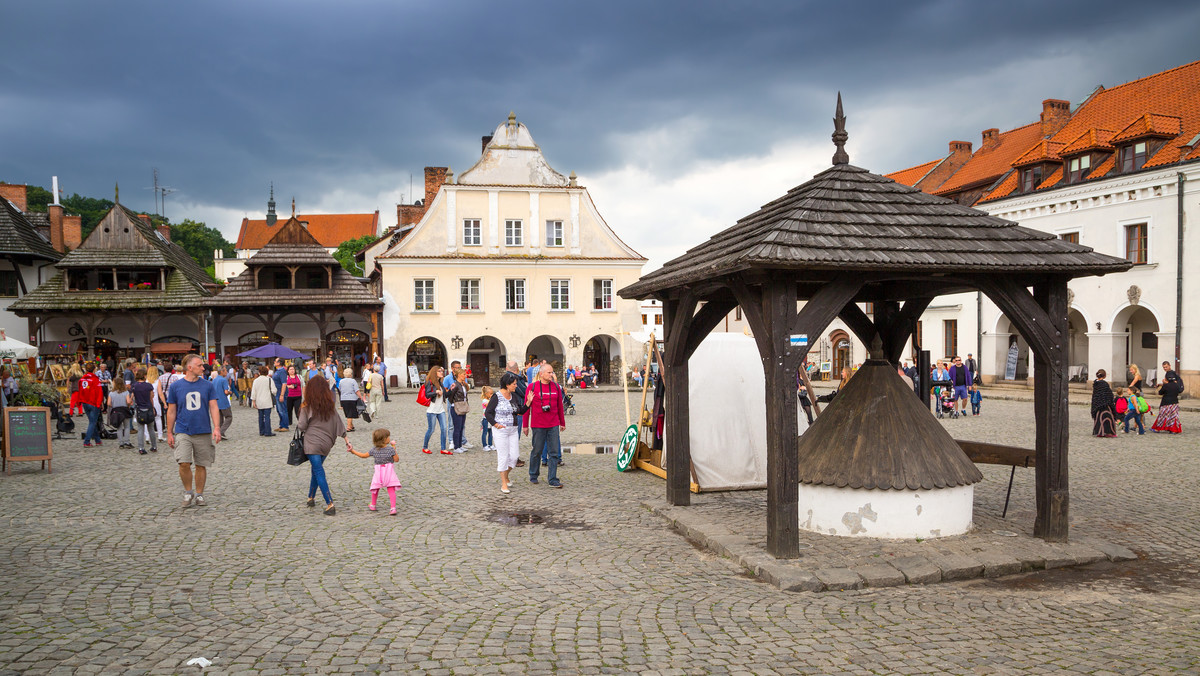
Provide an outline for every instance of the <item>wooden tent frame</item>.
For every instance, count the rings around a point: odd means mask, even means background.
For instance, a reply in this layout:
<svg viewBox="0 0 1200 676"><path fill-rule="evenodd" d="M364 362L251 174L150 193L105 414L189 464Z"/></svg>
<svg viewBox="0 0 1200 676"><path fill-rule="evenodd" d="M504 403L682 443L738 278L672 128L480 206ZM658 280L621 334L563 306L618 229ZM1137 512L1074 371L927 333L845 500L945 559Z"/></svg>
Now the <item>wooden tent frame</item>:
<svg viewBox="0 0 1200 676"><path fill-rule="evenodd" d="M641 280L619 292L623 298L657 298L663 302L667 369L666 424L668 430L689 430L688 360L707 335L736 307L741 307L757 344L765 373L767 450L767 551L779 559L799 556L799 477L796 372L813 342L792 346L791 336L819 337L836 317L872 350L872 357L898 363L919 318L937 295L979 290L995 302L1029 344L1035 355L1036 495L1035 535L1048 541L1067 541L1069 531L1067 324L1068 284L1070 278L1126 270L1129 262L1116 259L918 191L849 165L843 146L847 138L839 95L834 138L834 167ZM671 450L666 455L666 499L672 505L689 505L690 439L686 433L670 435ZM969 253L916 251L900 245L861 253L875 232L888 232L918 228L922 237L958 239ZM857 303L874 303L874 317L869 317ZM836 237L848 242L840 248L825 244ZM848 193L847 185L858 185L862 193ZM804 248L802 237L818 243Z"/></svg>

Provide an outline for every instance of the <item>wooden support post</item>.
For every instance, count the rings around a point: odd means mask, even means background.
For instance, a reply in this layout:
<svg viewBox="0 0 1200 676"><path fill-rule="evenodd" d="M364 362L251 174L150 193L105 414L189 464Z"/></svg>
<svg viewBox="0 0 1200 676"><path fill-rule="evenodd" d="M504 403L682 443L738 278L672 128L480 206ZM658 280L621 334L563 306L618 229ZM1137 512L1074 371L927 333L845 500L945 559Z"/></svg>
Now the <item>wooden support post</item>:
<svg viewBox="0 0 1200 676"><path fill-rule="evenodd" d="M1036 499L1037 514L1034 529L1035 536L1054 542L1066 542L1069 534L1069 486L1068 475L1069 407L1066 344L1068 333L1068 319L1067 280L1063 278L1053 278L1034 287L1034 298L1044 310L1050 323L1046 328L1055 340L1046 353L1035 351Z"/></svg>
<svg viewBox="0 0 1200 676"><path fill-rule="evenodd" d="M691 293L685 292L682 298L675 300L667 300L663 303L666 350L665 374L661 374L666 391L665 434L667 443L663 467L666 472L666 499L669 504L679 506L690 505L690 477L691 473L690 436L689 376L688 357L686 348L697 301Z"/></svg>
<svg viewBox="0 0 1200 676"><path fill-rule="evenodd" d="M770 280L762 286L762 316L771 352L764 356L767 458L767 550L776 558L795 558L799 556L798 514L798 481L799 475L796 379L790 336L796 315L797 296L795 283L789 280ZM807 353L806 346L795 351Z"/></svg>

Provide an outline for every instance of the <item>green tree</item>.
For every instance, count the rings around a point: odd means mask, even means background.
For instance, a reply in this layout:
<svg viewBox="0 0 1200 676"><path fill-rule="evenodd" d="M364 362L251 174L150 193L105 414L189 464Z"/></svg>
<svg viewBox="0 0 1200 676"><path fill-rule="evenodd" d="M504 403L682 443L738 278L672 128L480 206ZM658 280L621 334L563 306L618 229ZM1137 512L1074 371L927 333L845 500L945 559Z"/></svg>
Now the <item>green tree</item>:
<svg viewBox="0 0 1200 676"><path fill-rule="evenodd" d="M39 186L28 185L27 190L27 204L29 212L47 212L47 206L53 201L53 196L51 192Z"/></svg>
<svg viewBox="0 0 1200 676"><path fill-rule="evenodd" d="M367 235L356 239L345 241L337 248L333 255L336 260L342 265L342 267L355 276L363 276L364 271L361 263L355 259L355 255L360 251L377 240L375 236Z"/></svg>
<svg viewBox="0 0 1200 676"><path fill-rule="evenodd" d="M90 233L108 211L114 206L114 202L106 199L100 199L81 196L75 193L70 196L63 198L61 202L66 212L72 214L77 214L81 216L81 226L82 236L85 240Z"/></svg>
<svg viewBox="0 0 1200 676"><path fill-rule="evenodd" d="M208 226L204 223L185 219L178 224L170 225L171 240L180 246L198 262L201 267L206 268L213 266L213 250L221 250L226 257L232 257L234 253L234 245L225 239L219 230Z"/></svg>

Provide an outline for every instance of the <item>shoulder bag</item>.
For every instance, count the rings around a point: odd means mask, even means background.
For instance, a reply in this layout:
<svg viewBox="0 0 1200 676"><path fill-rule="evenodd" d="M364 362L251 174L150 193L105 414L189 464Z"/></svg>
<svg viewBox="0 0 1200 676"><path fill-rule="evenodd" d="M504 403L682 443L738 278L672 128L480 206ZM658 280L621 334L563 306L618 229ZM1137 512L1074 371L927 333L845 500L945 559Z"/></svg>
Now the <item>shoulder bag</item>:
<svg viewBox="0 0 1200 676"><path fill-rule="evenodd" d="M300 465L308 461L307 456L304 451L303 434L301 430L297 429L294 436L289 445L287 461L287 464L294 466Z"/></svg>

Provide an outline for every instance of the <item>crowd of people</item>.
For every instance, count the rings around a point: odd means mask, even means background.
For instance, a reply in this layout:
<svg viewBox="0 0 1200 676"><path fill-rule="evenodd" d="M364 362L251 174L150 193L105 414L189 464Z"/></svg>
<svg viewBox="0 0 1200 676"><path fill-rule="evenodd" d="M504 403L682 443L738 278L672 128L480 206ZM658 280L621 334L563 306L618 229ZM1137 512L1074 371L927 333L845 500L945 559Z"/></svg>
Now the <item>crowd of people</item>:
<svg viewBox="0 0 1200 676"><path fill-rule="evenodd" d="M1144 382L1141 371L1136 364L1130 364L1128 385L1114 390L1107 380L1108 375L1104 369L1097 370L1093 385L1091 408L1094 436L1110 438L1117 436L1118 427L1124 426L1124 433L1129 433L1135 425L1139 435L1145 435L1144 417L1148 415L1156 418L1150 429L1155 432L1179 434L1183 431L1178 416L1180 394L1184 392L1184 384L1177 372L1170 368L1169 361L1162 363L1163 375L1156 391L1160 398L1157 414L1143 395Z"/></svg>

